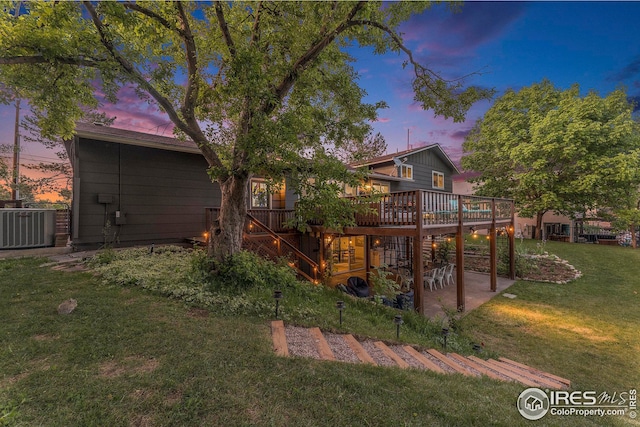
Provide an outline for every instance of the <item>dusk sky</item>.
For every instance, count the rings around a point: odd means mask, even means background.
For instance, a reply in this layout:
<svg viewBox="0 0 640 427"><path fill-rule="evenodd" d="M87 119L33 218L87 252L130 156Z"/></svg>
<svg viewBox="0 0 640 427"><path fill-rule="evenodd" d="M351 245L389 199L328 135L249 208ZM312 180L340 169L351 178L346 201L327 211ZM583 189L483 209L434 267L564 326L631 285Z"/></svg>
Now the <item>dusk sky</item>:
<svg viewBox="0 0 640 427"><path fill-rule="evenodd" d="M584 93L593 90L604 96L619 87L624 87L629 97L640 100L640 2L466 2L459 13L453 13L444 5L439 5L402 25L404 40L419 61L449 79L477 73L466 80L467 84L496 89L498 98L508 88L518 89L547 79L564 90L576 82ZM434 116L431 111L424 111L414 102L410 82L412 70L400 67L405 56L393 54L374 56L369 50L351 49L351 53L358 59L354 67L360 74L359 84L368 92L367 102L386 101L390 108L381 111L374 128L386 138L389 153L407 148L407 132L412 147L439 142L451 158L457 161L463 152L461 146L467 132L491 105L492 101L479 102L471 108L464 123L457 123ZM118 117L113 126L144 132L171 135L171 126L166 116L156 112L154 107L138 101L132 91L122 91L120 104L104 106L107 114ZM0 106L0 144L13 144L15 110L13 106ZM51 150L23 144L22 162L39 161L56 158Z"/></svg>

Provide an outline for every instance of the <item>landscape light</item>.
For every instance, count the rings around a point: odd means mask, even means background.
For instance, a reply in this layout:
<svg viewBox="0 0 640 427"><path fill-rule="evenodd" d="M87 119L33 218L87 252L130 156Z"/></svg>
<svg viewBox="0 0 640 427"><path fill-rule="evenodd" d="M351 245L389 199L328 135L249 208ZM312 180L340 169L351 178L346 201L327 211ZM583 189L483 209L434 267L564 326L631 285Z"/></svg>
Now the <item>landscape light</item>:
<svg viewBox="0 0 640 427"><path fill-rule="evenodd" d="M447 342L447 338L449 334L449 329L447 328L442 328L443 344L443 348L446 352Z"/></svg>
<svg viewBox="0 0 640 427"><path fill-rule="evenodd" d="M337 301L336 306L336 307L339 311L339 321L341 327L342 325L342 313L345 307L345 305L344 301Z"/></svg>
<svg viewBox="0 0 640 427"><path fill-rule="evenodd" d="M275 309L275 316L276 320L278 318L279 304L279 300L283 298L282 291L280 290L274 290L273 298L275 299L275 304L276 302Z"/></svg>
<svg viewBox="0 0 640 427"><path fill-rule="evenodd" d="M393 320L396 325L397 338L399 339L400 325L404 323L403 322L402 315L398 315L395 315L394 320Z"/></svg>

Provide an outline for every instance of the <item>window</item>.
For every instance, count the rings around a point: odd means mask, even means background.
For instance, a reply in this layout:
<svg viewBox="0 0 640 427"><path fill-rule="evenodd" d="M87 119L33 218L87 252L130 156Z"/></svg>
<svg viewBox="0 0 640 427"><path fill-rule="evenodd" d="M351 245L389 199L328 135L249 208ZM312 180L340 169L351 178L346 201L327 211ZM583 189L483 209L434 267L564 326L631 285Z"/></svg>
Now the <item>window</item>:
<svg viewBox="0 0 640 427"><path fill-rule="evenodd" d="M413 166L411 165L404 165L404 164L400 166L400 177L409 179L413 179Z"/></svg>
<svg viewBox="0 0 640 427"><path fill-rule="evenodd" d="M385 194L389 193L390 191L389 183L383 182L372 182L372 188L375 192Z"/></svg>
<svg viewBox="0 0 640 427"><path fill-rule="evenodd" d="M361 187L358 187L358 195L367 195L371 193L379 193L386 194L390 192L390 185L388 182L378 181L373 181Z"/></svg>
<svg viewBox="0 0 640 427"><path fill-rule="evenodd" d="M251 208L268 208L269 200L269 194L267 184L265 181L251 180Z"/></svg>
<svg viewBox="0 0 640 427"><path fill-rule="evenodd" d="M439 189L444 189L444 174L440 172L434 171L432 173L432 188Z"/></svg>

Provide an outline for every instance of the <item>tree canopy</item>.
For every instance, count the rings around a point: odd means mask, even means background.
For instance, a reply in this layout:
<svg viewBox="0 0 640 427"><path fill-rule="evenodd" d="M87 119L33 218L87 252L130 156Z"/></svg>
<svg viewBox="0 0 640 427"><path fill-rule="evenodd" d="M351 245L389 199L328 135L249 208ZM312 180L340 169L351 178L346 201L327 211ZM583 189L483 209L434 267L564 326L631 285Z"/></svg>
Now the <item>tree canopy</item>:
<svg viewBox="0 0 640 427"><path fill-rule="evenodd" d="M520 215L537 218L537 231L541 228L542 215L551 211L571 216L593 209L615 206L631 187L636 192L639 183L637 169L640 164L640 135L638 125L632 117L633 108L623 90L617 90L603 98L593 91L581 97L579 85L575 85L567 90L558 89L550 82L546 80L518 91L510 90L498 99L471 131L463 146L466 154L462 159L463 168L480 173L472 181L479 184L478 194L490 196L514 198Z"/></svg>
<svg viewBox="0 0 640 427"><path fill-rule="evenodd" d="M491 96L491 91L463 86L463 80L447 80L417 60L405 45L397 27L411 16L430 7L430 2L263 2L85 1L81 2L2 2L0 17L0 100L9 100L9 89L29 100L35 119L44 137L72 136L75 122L83 118L86 109L99 107L99 93L112 102L116 102L119 88L126 85L134 86L140 97L156 105L174 124L177 135L194 141L209 164L209 176L220 185L222 193L220 216L212 233L211 254L219 258L240 249L249 178L257 174L276 182L301 170L307 175L337 168L338 161L326 152L327 145L339 148L350 141L360 141L371 132L370 124L384 103L363 103L364 91L357 85L358 77L346 47L371 47L379 54L390 51L403 55L414 76L412 85L417 103L435 113L460 122L474 101ZM329 196L326 188L306 188L306 198ZM17 18L15 7L21 8Z"/></svg>

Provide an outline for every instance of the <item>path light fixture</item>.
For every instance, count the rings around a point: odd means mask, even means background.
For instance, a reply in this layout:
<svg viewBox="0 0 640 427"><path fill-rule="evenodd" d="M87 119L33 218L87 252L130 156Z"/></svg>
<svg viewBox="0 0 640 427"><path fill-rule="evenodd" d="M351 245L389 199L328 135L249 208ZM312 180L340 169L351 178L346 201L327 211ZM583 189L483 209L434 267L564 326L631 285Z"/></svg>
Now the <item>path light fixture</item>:
<svg viewBox="0 0 640 427"><path fill-rule="evenodd" d="M275 318L278 319L279 304L280 298L281 300L283 296L281 290L274 290L273 297L275 300Z"/></svg>
<svg viewBox="0 0 640 427"><path fill-rule="evenodd" d="M402 315L398 314L399 315L395 315L394 320L393 320L396 325L396 334L398 339L399 339L400 327L401 323L402 325L403 323Z"/></svg>
<svg viewBox="0 0 640 427"><path fill-rule="evenodd" d="M481 352L482 348L480 344L474 343L473 346L474 353L475 352L479 354Z"/></svg>
<svg viewBox="0 0 640 427"><path fill-rule="evenodd" d="M449 329L447 328L442 328L443 345L443 349L446 350L447 344L447 338L449 334Z"/></svg>
<svg viewBox="0 0 640 427"><path fill-rule="evenodd" d="M344 301L337 301L336 306L336 307L339 311L339 318L340 326L342 326L342 313L345 307L345 305Z"/></svg>

